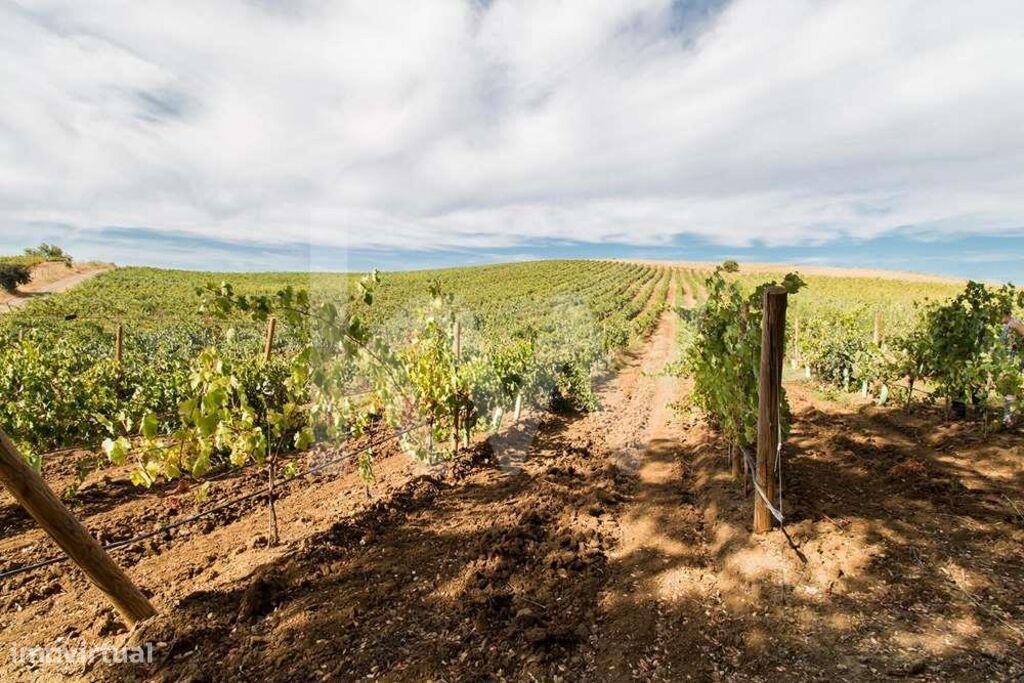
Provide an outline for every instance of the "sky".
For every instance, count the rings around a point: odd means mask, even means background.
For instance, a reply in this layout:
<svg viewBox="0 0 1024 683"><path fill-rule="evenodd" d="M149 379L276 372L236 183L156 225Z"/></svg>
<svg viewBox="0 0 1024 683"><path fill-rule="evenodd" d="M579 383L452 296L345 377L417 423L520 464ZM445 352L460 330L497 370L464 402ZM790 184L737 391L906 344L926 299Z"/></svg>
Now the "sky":
<svg viewBox="0 0 1024 683"><path fill-rule="evenodd" d="M989 279L1024 280L1024 8L1020 0L519 0L359 0L110 2L100 0L0 2L0 253L15 253L42 240L58 242L77 257L146 265L223 270L324 270L403 269L538 258L611 257L770 261L893 268Z"/></svg>

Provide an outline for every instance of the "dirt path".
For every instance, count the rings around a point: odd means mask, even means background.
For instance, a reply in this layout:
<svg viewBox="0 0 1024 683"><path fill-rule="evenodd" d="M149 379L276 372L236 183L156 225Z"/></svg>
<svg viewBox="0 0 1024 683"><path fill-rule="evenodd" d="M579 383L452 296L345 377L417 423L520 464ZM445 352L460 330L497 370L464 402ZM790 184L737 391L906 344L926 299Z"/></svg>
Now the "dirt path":
<svg viewBox="0 0 1024 683"><path fill-rule="evenodd" d="M248 505L215 523L169 534L118 558L131 563L133 576L151 593L162 614L130 638L162 643L159 670L168 681L218 670L226 680L308 678L313 671L336 679L386 674L392 679L432 677L451 670L457 679L499 675L548 679L566 670L592 671L600 648L595 636L606 616L603 595L609 580L609 554L620 536L616 516L634 485L634 463L668 419L672 387L660 374L674 347L675 315L667 311L652 336L623 359L618 373L598 387L603 410L587 415L548 416L542 424L534 418L468 453L449 476L412 467L401 454L380 459L373 501L367 501L353 472L296 488L279 505L284 545L265 547L266 513L260 504ZM95 591L73 570L55 566L4 585L0 638L3 649L30 641L80 643L124 642L115 618ZM100 478L87 487L83 500L91 526L114 538L184 514L190 501L163 490L126 500L120 482ZM52 554L50 543L12 508L6 512L13 533L0 544L25 562ZM70 677L130 679L138 672L120 669L83 671L67 668ZM5 678L35 677L22 670L7 670ZM258 484L255 480L227 491L238 493Z"/></svg>
<svg viewBox="0 0 1024 683"><path fill-rule="evenodd" d="M710 568L702 533L702 518L688 490L681 452L686 442L686 428L673 404L686 394L686 383L663 372L665 366L677 360L679 351L676 341L678 319L674 314L664 317L642 363L645 400L652 406L644 432L643 448L633 464L629 500L615 522L615 543L609 559L610 580L601 602L606 617L598 636L602 645L597 654L593 673L599 680L677 680L692 675L704 635L690 626L679 605L691 605L698 614L714 604L705 600L701 575Z"/></svg>
<svg viewBox="0 0 1024 683"><path fill-rule="evenodd" d="M934 412L908 418L899 410L832 403L797 383L789 387L795 425L785 453L785 512L803 560L777 531L763 536L751 535L752 499L729 474L724 445L700 421L677 416L666 422L652 418L652 438L629 489L630 499L617 516L615 545L609 554L610 583L601 602L607 617L597 634L602 645L591 673L598 680L879 680L1018 680L1024 673L1024 659L1017 653L1024 642L1023 580L1018 569L1024 550L1024 445L1012 433L985 437L976 426L962 423L944 424Z"/></svg>
<svg viewBox="0 0 1024 683"><path fill-rule="evenodd" d="M62 263L47 263L32 269L33 281L19 289L18 293L13 295L0 291L0 313L9 312L24 307L32 300L65 291L112 268L110 264L85 263L69 268Z"/></svg>
<svg viewBox="0 0 1024 683"><path fill-rule="evenodd" d="M683 308L690 309L694 308L697 304L697 297L692 284L689 279L679 275L682 282L683 296L683 300L682 304Z"/></svg>
<svg viewBox="0 0 1024 683"><path fill-rule="evenodd" d="M243 677L278 679L306 674L313 665L329 679L382 676L391 680L434 678L444 671L446 678L461 680L498 677L551 679L568 671L595 671L602 654L601 624L609 615L606 592L615 556L612 550L624 536L617 520L637 476L632 469L654 435L663 435L675 386L659 374L675 349L675 314L666 311L650 341L625 358L619 373L598 390L603 410L584 416L551 416L534 432L525 460L499 458L488 448L457 482L441 482L428 475L412 480L384 507L366 518L347 520L302 542L304 550L267 566L259 576L227 593L195 593L181 601L178 613L160 620L136 637L178 643L172 677L218 665ZM235 619L253 590L268 591L257 619ZM181 657L199 638L204 644L200 655ZM290 655L298 647L304 652L299 662Z"/></svg>

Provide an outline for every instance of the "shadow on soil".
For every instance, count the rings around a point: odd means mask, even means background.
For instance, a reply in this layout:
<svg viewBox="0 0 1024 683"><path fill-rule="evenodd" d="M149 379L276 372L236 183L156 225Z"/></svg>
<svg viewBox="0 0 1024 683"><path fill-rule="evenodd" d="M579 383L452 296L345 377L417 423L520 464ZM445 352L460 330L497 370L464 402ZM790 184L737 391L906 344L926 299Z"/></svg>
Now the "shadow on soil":
<svg viewBox="0 0 1024 683"><path fill-rule="evenodd" d="M232 591L197 591L134 634L134 640L171 643L152 670L108 669L95 674L124 681L140 675L161 675L169 679L280 680L318 676L334 680L385 674L398 678L448 677L477 679L497 676L549 675L563 668L581 668L598 616L598 596L607 572L606 539L599 529L601 518L620 505L627 479L594 454L589 443L568 437L564 429L571 416L548 421L537 437L535 449L544 454L519 472L498 469L487 444L475 449L444 482L425 475L411 481L394 496L304 542L283 560L266 565Z"/></svg>
<svg viewBox="0 0 1024 683"><path fill-rule="evenodd" d="M750 535L752 501L742 497L742 487L728 478L723 448L710 437L685 457L690 465L694 487L707 504L708 536L718 573L712 602L721 602L720 621L704 619L700 631L724 648L710 647L706 654L717 670L757 678L781 671L803 678L842 676L846 678L915 677L967 680L1015 675L1024 670L1017 652L1024 637L1019 606L1024 588L1019 566L1024 518L1010 501L1024 497L1024 477L1017 463L1022 450L1019 437L998 434L983 439L973 424L941 425L934 414L908 417L897 411L867 407L826 413L807 400L797 400L794 430L786 447L784 465L785 504L788 529L809 561L802 564L777 531L763 538Z"/></svg>
<svg viewBox="0 0 1024 683"><path fill-rule="evenodd" d="M485 444L446 482L422 476L365 512L305 541L281 561L266 565L235 590L195 592L132 635L133 640L169 642L158 664L148 669L104 669L93 674L118 681L153 675L158 680L348 680L358 678L472 680L772 679L1007 678L1022 671L1017 654L1022 634L1018 614L1024 587L1019 567L1024 517L1003 499L1024 498L1024 474L1003 460L1020 453L1019 438L998 435L982 442L959 427L938 429L928 418L907 418L875 409L823 412L805 400L795 403L796 419L785 462L786 510L793 536L809 559L802 564L777 533L750 536L751 501L728 476L722 444L696 424L684 443L654 442L646 466L683 467L684 476L648 483L619 470L588 441L567 434L572 417L555 418L541 427L532 458L519 473L500 470ZM659 549L641 547L613 559L609 526L620 513L636 514L662 537Z"/></svg>

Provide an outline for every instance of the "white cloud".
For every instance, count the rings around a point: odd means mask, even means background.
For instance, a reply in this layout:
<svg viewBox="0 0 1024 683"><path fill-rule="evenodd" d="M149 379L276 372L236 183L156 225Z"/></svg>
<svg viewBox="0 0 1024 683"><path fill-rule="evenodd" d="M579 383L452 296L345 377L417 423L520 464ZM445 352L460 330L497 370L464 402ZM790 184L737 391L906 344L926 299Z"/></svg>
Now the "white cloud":
<svg viewBox="0 0 1024 683"><path fill-rule="evenodd" d="M361 248L495 248L548 238L658 245L685 233L728 245L824 242L837 237L873 237L908 225L924 233L1012 231L1024 227L1024 46L1020 38L1024 6L1015 0L966 3L959 0L737 0L716 11L701 12L712 0L563 0L402 2L398 0L267 2L50 2L0 6L0 232L17 234L36 222L63 223L87 231L109 226L139 226L233 240L296 241Z"/></svg>

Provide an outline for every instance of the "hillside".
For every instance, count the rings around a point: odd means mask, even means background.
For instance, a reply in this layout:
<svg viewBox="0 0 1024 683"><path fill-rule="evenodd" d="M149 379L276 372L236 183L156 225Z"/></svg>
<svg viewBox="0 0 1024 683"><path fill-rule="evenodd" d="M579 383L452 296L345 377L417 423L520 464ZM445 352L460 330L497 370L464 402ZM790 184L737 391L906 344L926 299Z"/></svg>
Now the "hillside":
<svg viewBox="0 0 1024 683"><path fill-rule="evenodd" d="M703 315L725 305L703 269L569 260L385 275L367 301L352 275L220 274L120 268L9 316L0 329L11 341L4 382L22 401L3 404L3 427L38 445L44 475L151 599L160 614L131 629L5 492L0 495L0 648L41 640L78 645L154 643L154 665L66 665L61 675L80 680L410 680L738 680L919 677L938 680L1008 678L1024 674L1020 604L1024 583L1014 563L1024 549L1020 510L1024 505L1020 431L988 429L988 417L954 420L922 397L909 415L902 403L878 401L874 391L891 378L868 374L870 395L835 387L824 361L862 368L834 348L889 353L918 321L917 296L946 300L963 288L943 283L807 274L807 287L791 295L787 356L801 353L813 376L787 370L789 435L780 454L786 532L751 533L752 490L729 472L733 443L697 401L705 377L681 371L708 333ZM132 486L146 435L133 434L131 458L116 464L92 447L104 434L81 416L162 407L157 424L172 424L203 346L216 347L236 383L282 381L316 336L334 328L288 322L284 307L270 362L263 359L265 324L234 309L223 319L199 310L197 288L223 278L247 295L305 286L329 305L359 294L345 309L360 312L385 363L354 354L351 376L323 366L338 394L314 378L300 389L313 421L345 397L368 396L354 411L366 429L286 451L295 475L277 477L262 460L226 445L210 470L161 470L149 487ZM891 346L871 342L872 322L883 304ZM744 358L743 336L735 338L738 316L725 315L723 335ZM4 680L32 680L38 671L3 661ZM277 545L267 513L267 481L276 481ZM455 415L467 433L442 431L453 405L476 407ZM745 292L765 279L742 271L727 277ZM116 325L126 336L122 364L110 362ZM155 439L198 439L183 432L159 433ZM393 386L390 372L406 373L403 391ZM436 281L451 298L425 292Z"/></svg>

